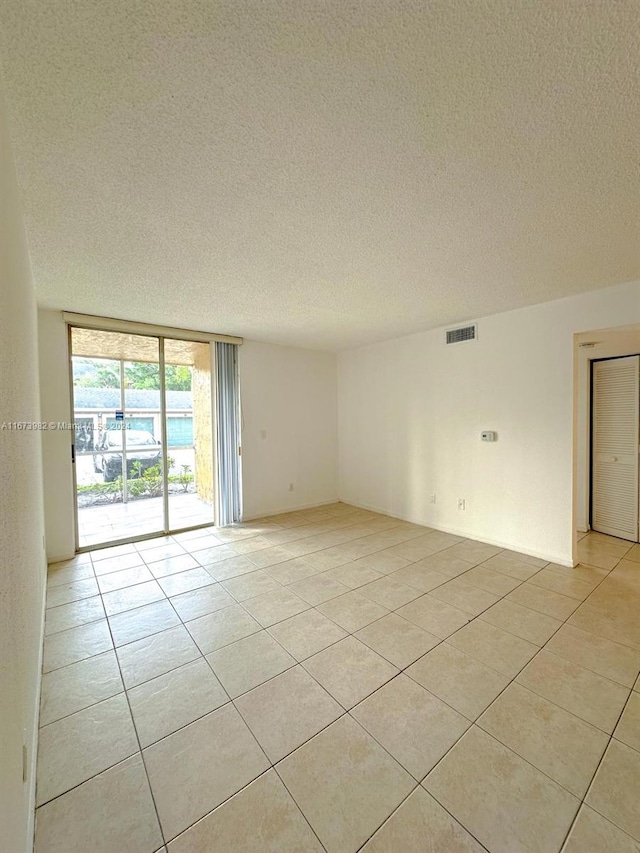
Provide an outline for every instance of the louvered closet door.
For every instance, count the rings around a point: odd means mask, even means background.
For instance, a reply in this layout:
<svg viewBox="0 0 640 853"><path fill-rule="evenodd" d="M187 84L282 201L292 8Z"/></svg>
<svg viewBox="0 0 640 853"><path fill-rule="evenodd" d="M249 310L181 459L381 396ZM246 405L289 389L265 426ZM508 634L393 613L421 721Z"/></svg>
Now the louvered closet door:
<svg viewBox="0 0 640 853"><path fill-rule="evenodd" d="M592 477L592 530L638 542L638 478L640 375L640 356L593 362Z"/></svg>

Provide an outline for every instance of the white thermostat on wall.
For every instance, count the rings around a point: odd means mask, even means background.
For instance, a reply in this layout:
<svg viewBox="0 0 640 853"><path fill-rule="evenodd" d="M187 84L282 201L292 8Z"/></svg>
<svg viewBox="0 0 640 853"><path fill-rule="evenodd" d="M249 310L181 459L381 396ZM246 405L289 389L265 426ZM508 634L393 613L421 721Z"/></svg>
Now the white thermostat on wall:
<svg viewBox="0 0 640 853"><path fill-rule="evenodd" d="M494 431L481 431L481 440L488 442L495 442L497 439L497 433Z"/></svg>

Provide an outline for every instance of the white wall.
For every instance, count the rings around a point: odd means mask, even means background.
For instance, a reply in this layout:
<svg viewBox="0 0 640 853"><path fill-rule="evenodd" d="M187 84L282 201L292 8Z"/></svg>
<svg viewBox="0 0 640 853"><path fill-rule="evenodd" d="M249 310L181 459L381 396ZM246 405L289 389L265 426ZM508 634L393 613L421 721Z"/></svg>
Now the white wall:
<svg viewBox="0 0 640 853"><path fill-rule="evenodd" d="M42 437L45 521L47 556L50 563L72 557L75 550L75 538L73 508L74 497L71 458L72 432L56 430L43 432ZM40 398L42 419L47 422L64 423L72 421L69 376L69 362L67 328L61 312L39 309L38 314L38 328L40 363Z"/></svg>
<svg viewBox="0 0 640 853"><path fill-rule="evenodd" d="M485 318L479 321L479 337L475 343L445 346L442 328L339 354L338 390L341 499L434 527L455 532L567 564L572 562L574 332L640 321L640 282L636 282ZM497 443L480 442L480 431L485 429L498 431ZM457 498L465 497L466 511L457 510ZM431 492L437 494L435 505L429 502Z"/></svg>
<svg viewBox="0 0 640 853"><path fill-rule="evenodd" d="M0 468L2 475L0 503L0 844L3 850L19 853L32 849L33 813L43 618L44 586L46 566L44 561L40 436L38 431L14 431L2 429L0 433ZM0 96L0 304L0 422L39 422L36 308L3 103ZM23 784L23 742L27 747L28 780Z"/></svg>
<svg viewBox="0 0 640 853"><path fill-rule="evenodd" d="M243 416L242 451L244 506L245 519L295 509L336 501L338 488L337 463L337 430L336 355L330 353L245 341L239 352L239 362ZM290 482L294 484L293 492L288 490Z"/></svg>

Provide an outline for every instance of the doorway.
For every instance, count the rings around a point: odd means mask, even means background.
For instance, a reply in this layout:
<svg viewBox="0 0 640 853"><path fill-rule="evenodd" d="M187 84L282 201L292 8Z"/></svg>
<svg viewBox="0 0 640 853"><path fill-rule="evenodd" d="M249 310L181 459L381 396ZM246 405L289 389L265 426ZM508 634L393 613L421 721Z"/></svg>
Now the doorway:
<svg viewBox="0 0 640 853"><path fill-rule="evenodd" d="M591 475L590 526L592 530L629 541L638 542L640 521L639 471L640 413L640 355L591 360Z"/></svg>
<svg viewBox="0 0 640 853"><path fill-rule="evenodd" d="M74 445L74 471L77 550L108 545L214 524L215 520L214 455L214 424L212 390L212 343L198 341L70 326L71 382L75 430Z"/></svg>

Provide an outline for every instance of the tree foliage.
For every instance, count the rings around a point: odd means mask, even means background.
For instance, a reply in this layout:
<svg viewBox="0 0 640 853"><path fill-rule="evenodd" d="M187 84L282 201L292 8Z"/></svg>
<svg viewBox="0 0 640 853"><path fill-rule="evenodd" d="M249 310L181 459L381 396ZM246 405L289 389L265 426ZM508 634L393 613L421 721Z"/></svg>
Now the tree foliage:
<svg viewBox="0 0 640 853"><path fill-rule="evenodd" d="M73 362L74 384L78 387L105 388L120 388L120 365L118 361L74 357ZM159 364L140 362L125 362L124 369L125 387L132 389L146 390L158 390L160 386L160 375ZM166 390L187 391L191 390L192 370L190 366L166 364L165 368Z"/></svg>

